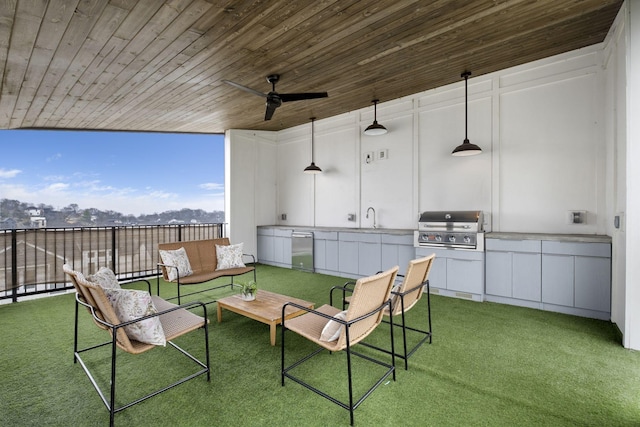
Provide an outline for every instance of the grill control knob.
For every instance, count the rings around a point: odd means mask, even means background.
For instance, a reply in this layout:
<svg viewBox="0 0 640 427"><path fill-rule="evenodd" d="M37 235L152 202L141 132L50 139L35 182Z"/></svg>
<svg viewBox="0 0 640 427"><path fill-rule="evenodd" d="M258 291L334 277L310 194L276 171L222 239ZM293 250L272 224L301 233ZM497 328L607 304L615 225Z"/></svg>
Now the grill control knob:
<svg viewBox="0 0 640 427"><path fill-rule="evenodd" d="M449 236L448 239L449 242L454 243L456 240L455 236Z"/></svg>
<svg viewBox="0 0 640 427"><path fill-rule="evenodd" d="M471 239L470 236L464 236L463 241L464 239L464 243L471 243Z"/></svg>
<svg viewBox="0 0 640 427"><path fill-rule="evenodd" d="M441 235L438 234L438 235L433 236L435 237L435 241L440 242L442 241L442 239Z"/></svg>

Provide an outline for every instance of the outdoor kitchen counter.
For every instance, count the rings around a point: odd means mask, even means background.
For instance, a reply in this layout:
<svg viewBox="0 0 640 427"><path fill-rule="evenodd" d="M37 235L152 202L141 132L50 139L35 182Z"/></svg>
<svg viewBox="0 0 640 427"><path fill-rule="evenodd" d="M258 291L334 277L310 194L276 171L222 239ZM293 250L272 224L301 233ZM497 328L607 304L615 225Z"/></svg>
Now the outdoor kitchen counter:
<svg viewBox="0 0 640 427"><path fill-rule="evenodd" d="M409 261L415 258L414 237L414 229L330 227L320 227L285 225L273 225L269 226L257 226L258 261L265 264L293 268L295 254L292 246L294 233L309 232L313 233L312 254L314 272L352 278L364 277L397 265L401 266L401 272L405 271Z"/></svg>
<svg viewBox="0 0 640 427"><path fill-rule="evenodd" d="M342 233L346 232L355 233L366 233L404 235L409 235L413 236L414 229L379 228L367 228L333 227L326 227L322 226L318 227L306 226L284 225L267 225L263 226L258 226L265 228L282 229L306 232L338 232Z"/></svg>
<svg viewBox="0 0 640 427"><path fill-rule="evenodd" d="M506 232L492 232L484 234L486 239L518 240L533 240L556 241L567 242L590 243L611 243L611 237L606 235L592 235L574 234L528 233Z"/></svg>

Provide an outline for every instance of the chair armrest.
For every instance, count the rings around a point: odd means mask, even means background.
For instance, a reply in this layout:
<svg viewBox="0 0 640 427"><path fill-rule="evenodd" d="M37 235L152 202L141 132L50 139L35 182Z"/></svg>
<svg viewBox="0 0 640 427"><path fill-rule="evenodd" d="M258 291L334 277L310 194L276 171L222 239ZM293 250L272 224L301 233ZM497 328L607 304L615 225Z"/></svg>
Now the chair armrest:
<svg viewBox="0 0 640 427"><path fill-rule="evenodd" d="M251 254L242 254L243 257L250 257L252 258L252 262L251 263L255 265L256 263L255 256Z"/></svg>
<svg viewBox="0 0 640 427"><path fill-rule="evenodd" d="M177 278L176 281L178 284L179 285L180 284L180 280L179 280L181 276L180 275L179 268L176 266L166 264L162 263L158 263L157 265L158 267L158 275L160 275L161 266L162 268L163 266L166 270L167 269L171 268L176 269L176 274Z"/></svg>
<svg viewBox="0 0 640 427"><path fill-rule="evenodd" d="M334 290L342 290L342 306L343 310L345 308L345 304L346 294L349 293L353 293L353 289L350 287L354 287L356 282L354 281L349 281L344 284L345 285L339 286L333 286L330 291L330 305L334 306L333 305L333 294Z"/></svg>
<svg viewBox="0 0 640 427"><path fill-rule="evenodd" d="M312 313L321 317L329 319L334 319L334 317L330 315L323 313L311 308L292 302L288 302L283 305L282 312L282 321L281 325L285 326L284 325L285 320L286 307L289 306L305 311L308 313ZM338 319L335 320L342 322Z"/></svg>
<svg viewBox="0 0 640 427"><path fill-rule="evenodd" d="M206 322L207 316L207 311L206 306L204 303L197 301L181 304L158 312L125 322L121 322L116 325L110 323L97 316L94 306L85 302L81 296L76 292L76 301L90 310L95 321L108 328L115 330L151 318L156 317L178 310L184 309L189 310L200 307L203 309L203 317Z"/></svg>
<svg viewBox="0 0 640 427"><path fill-rule="evenodd" d="M408 294L413 292L418 289L425 287L429 288L429 280L426 280L426 281L419 284L410 289L406 290L403 292L392 291L391 293L395 295L397 295L403 297Z"/></svg>
<svg viewBox="0 0 640 427"><path fill-rule="evenodd" d="M151 284L149 280L145 278L129 278L122 281L118 281L118 284L121 286L139 282L145 282L147 285L147 290L151 295Z"/></svg>
<svg viewBox="0 0 640 427"><path fill-rule="evenodd" d="M388 305L391 310L391 301L389 298L385 303L371 311L349 321L338 319L331 315L326 314L310 308L291 302L285 303L282 309L282 322L281 324L284 328L285 318L285 311L287 306L291 306L305 311L327 319L332 320L346 326L350 326L377 313L382 310Z"/></svg>

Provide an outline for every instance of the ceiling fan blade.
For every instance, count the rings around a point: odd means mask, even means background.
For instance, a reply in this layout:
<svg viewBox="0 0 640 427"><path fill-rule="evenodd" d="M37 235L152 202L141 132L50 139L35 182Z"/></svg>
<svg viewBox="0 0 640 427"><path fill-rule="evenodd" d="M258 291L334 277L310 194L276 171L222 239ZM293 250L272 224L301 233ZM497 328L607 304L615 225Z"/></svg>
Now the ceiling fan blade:
<svg viewBox="0 0 640 427"><path fill-rule="evenodd" d="M302 100L322 98L328 97L328 92L319 92L315 93L298 93L282 94L278 94L282 102L286 102Z"/></svg>
<svg viewBox="0 0 640 427"><path fill-rule="evenodd" d="M228 80L221 80L225 83L250 93L263 97L267 98L267 94L265 94L256 90Z"/></svg>
<svg viewBox="0 0 640 427"><path fill-rule="evenodd" d="M277 106L274 105L270 103L267 103L266 111L265 112L265 116L264 121L271 120L271 119L277 107Z"/></svg>

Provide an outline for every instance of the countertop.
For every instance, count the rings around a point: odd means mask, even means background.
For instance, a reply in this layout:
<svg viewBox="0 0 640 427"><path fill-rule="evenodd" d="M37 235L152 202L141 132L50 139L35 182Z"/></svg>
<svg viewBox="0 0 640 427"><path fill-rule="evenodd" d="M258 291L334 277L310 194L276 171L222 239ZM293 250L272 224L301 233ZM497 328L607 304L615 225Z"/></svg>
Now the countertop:
<svg viewBox="0 0 640 427"><path fill-rule="evenodd" d="M265 225L257 227L283 229L297 231L312 231L335 232L344 232L367 233L383 234L406 235L413 235L414 229L374 228L326 227L299 226L289 225Z"/></svg>
<svg viewBox="0 0 640 427"><path fill-rule="evenodd" d="M538 233L506 232L490 232L485 234L485 238L512 240L536 240L557 241L574 242L597 243L611 243L611 237L606 235L570 234ZM377 234L407 235L413 235L415 229L379 228L323 227L284 225L263 225L257 227L283 229L297 231L302 231L341 232L345 232Z"/></svg>
<svg viewBox="0 0 640 427"><path fill-rule="evenodd" d="M534 240L557 241L575 242L594 243L611 243L611 237L606 235L567 234L537 233L504 232L491 232L485 234L485 239L493 238L493 239L516 240Z"/></svg>

